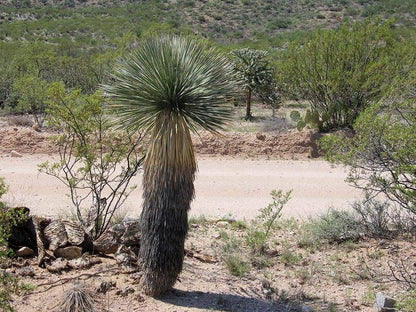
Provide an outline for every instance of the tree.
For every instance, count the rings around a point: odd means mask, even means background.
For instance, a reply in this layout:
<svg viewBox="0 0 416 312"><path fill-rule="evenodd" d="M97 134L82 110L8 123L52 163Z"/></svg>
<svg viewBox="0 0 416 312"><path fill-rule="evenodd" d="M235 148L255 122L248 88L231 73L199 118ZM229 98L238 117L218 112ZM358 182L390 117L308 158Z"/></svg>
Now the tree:
<svg viewBox="0 0 416 312"><path fill-rule="evenodd" d="M36 76L29 75L16 79L13 86L13 91L17 94L18 101L16 109L18 112L22 112L29 113L33 114L36 124L42 127L46 114L47 103L46 105L47 96L46 93L49 85L47 82Z"/></svg>
<svg viewBox="0 0 416 312"><path fill-rule="evenodd" d="M309 101L311 105L310 119L323 131L328 131L345 127L352 128L355 120L363 110L372 103L381 99L385 95L385 91L398 76L404 76L408 73L404 68L406 64L414 62L415 56L414 50L409 50L411 43L407 43L395 34L392 21L382 22L378 20L367 20L361 23L346 23L338 30L321 30L314 33L308 42L295 42L291 47L281 62L281 75L286 85L286 90L292 91L292 95Z"/></svg>
<svg viewBox="0 0 416 312"><path fill-rule="evenodd" d="M328 136L320 143L327 152L328 158L333 161L339 161L349 166L350 170L348 179L354 186L364 190L369 198L382 194L390 200L406 210L416 214L416 113L416 84L408 87L404 84L383 100L370 106L359 116L354 125L355 135L348 137L337 135Z"/></svg>
<svg viewBox="0 0 416 312"><path fill-rule="evenodd" d="M184 254L184 243L188 228L188 211L194 195L194 181L196 165L190 131L196 131L199 127L214 132L218 131L231 116L231 110L225 104L234 87L231 79L232 69L226 58L213 49L208 49L200 42L172 36L144 40L130 56L119 62L112 77L113 83L104 86L104 90L114 101L110 107L117 115L122 126L131 129L142 129L151 136L144 163L143 188L143 207L140 220L142 238L139 257L143 272L142 282L145 292L152 295L161 294L172 287L182 269Z"/></svg>
<svg viewBox="0 0 416 312"><path fill-rule="evenodd" d="M49 105L48 114L48 125L57 129L62 133L53 139L58 148L59 160L52 163L47 161L39 166L40 171L57 178L68 187L70 197L75 209L75 214L82 227L92 243L99 238L108 228L116 211L120 208L131 191L130 182L142 165L141 146L141 136L124 131L115 131L103 110L104 100L100 94L84 95L78 90L67 92L64 83L54 83L48 90Z"/></svg>
<svg viewBox="0 0 416 312"><path fill-rule="evenodd" d="M267 51L256 50L247 48L232 51L230 54L233 61L235 71L241 87L245 92L246 106L246 112L245 119L248 120L252 118L251 109L251 99L253 94L257 94L265 103L272 104L278 102L278 98L274 78L274 73L269 61L265 58L269 55Z"/></svg>

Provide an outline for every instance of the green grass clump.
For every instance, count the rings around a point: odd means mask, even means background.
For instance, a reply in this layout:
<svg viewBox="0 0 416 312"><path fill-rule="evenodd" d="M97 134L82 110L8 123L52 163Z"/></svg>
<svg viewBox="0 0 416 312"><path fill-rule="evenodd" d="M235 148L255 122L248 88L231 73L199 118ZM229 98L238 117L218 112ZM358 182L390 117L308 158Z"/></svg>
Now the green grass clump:
<svg viewBox="0 0 416 312"><path fill-rule="evenodd" d="M243 276L250 271L250 266L248 262L246 261L240 256L236 254L232 254L225 257L225 263L230 273L235 276L241 277Z"/></svg>

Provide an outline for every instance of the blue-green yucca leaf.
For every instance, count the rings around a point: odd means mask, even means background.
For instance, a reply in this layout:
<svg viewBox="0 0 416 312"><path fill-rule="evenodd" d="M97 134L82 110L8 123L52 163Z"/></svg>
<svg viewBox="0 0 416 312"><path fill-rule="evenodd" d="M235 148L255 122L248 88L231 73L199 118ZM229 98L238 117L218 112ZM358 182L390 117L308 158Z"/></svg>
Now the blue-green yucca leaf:
<svg viewBox="0 0 416 312"><path fill-rule="evenodd" d="M112 75L112 83L103 86L106 95L114 100L109 108L117 114L120 124L124 127L132 129L151 130L155 125L156 119L162 114L171 113L172 117L181 116L192 131L200 127L214 132L219 129L229 120L231 112L226 100L233 95L235 88L232 68L226 57L214 49L208 49L200 42L172 36L158 38L152 38L145 41L130 55L118 62Z"/></svg>

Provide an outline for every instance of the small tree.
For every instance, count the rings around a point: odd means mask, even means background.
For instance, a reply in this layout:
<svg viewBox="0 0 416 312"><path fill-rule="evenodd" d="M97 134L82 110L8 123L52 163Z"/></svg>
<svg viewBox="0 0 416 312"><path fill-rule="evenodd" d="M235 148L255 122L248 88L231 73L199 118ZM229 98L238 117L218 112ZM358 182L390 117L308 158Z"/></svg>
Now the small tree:
<svg viewBox="0 0 416 312"><path fill-rule="evenodd" d="M292 96L310 101L312 111L309 114L307 120L318 126L323 131L346 127L352 128L355 120L363 110L372 103L381 99L389 85L399 76L407 75L406 65L414 62L414 47L407 43L394 33L392 21L384 22L368 20L362 23L346 23L338 30L321 30L314 33L308 42L295 42L281 62L281 77L285 82L287 91L290 91Z"/></svg>
<svg viewBox="0 0 416 312"><path fill-rule="evenodd" d="M388 199L413 213L416 213L416 100L416 90L414 86L407 90L409 96L394 95L368 107L359 117L354 125L355 136L349 137L334 135L324 138L321 142L322 147L327 151L328 158L333 161L339 161L350 166L348 181L357 187L364 190L371 198L381 193L385 195ZM402 87L398 92L403 92L408 88Z"/></svg>
<svg viewBox="0 0 416 312"><path fill-rule="evenodd" d="M29 113L33 114L36 123L41 127L43 123L46 116L46 110L47 106L46 101L46 94L49 84L44 80L35 76L25 76L15 80L13 88L18 98L17 106L15 109L19 112Z"/></svg>
<svg viewBox="0 0 416 312"><path fill-rule="evenodd" d="M54 83L48 91L49 95L49 110L48 123L63 132L54 138L59 154L59 161L53 163L45 162L39 166L40 171L57 178L67 186L70 192L70 197L75 208L77 218L92 241L99 238L107 229L114 214L121 206L131 191L129 187L131 180L140 168L142 161L140 148L141 140L140 134L132 134L126 131L115 131L103 111L103 97L96 93L89 96L83 95L79 90L67 92L63 83Z"/></svg>
<svg viewBox="0 0 416 312"><path fill-rule="evenodd" d="M248 120L252 118L251 109L251 103L252 95L255 94L259 96L265 103L273 105L279 102L279 98L276 89L276 85L274 81L274 74L270 63L267 59L268 53L267 51L255 50L253 49L245 48L232 51L230 54L233 61L235 71L237 75L241 88L245 91L246 105L246 112L245 119Z"/></svg>

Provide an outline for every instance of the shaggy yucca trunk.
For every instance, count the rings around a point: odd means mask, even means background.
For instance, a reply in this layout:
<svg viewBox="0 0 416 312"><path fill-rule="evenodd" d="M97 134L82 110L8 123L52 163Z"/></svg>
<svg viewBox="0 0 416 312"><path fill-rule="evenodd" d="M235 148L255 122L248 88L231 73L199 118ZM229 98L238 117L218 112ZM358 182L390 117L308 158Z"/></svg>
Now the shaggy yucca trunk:
<svg viewBox="0 0 416 312"><path fill-rule="evenodd" d="M139 257L143 272L142 286L147 294L154 295L161 294L172 287L182 269L184 253L184 242L188 227L188 212L194 193L194 178L196 166L190 132L201 128L214 132L221 128L230 119L231 111L226 104L227 98L233 96L232 68L226 58L213 48L207 48L200 42L177 37L164 37L146 40L127 58L119 62L112 77L112 84L104 86L107 95L115 99L109 106L117 115L120 122L126 129L147 131L150 135L150 141L144 164L143 189L144 204L140 220L142 235Z"/></svg>
<svg viewBox="0 0 416 312"><path fill-rule="evenodd" d="M188 128L181 117L173 113L165 113L160 116L157 125L153 131L151 143L144 165L143 186L143 194L144 200L140 223L141 223L142 239L139 256L144 273L143 278L143 286L146 293L156 295L164 292L172 287L182 269L184 254L184 243L188 228L188 211L194 195L194 179L196 167L190 133Z"/></svg>

